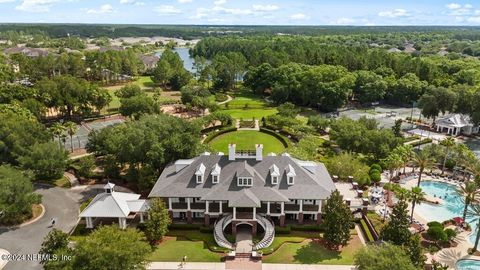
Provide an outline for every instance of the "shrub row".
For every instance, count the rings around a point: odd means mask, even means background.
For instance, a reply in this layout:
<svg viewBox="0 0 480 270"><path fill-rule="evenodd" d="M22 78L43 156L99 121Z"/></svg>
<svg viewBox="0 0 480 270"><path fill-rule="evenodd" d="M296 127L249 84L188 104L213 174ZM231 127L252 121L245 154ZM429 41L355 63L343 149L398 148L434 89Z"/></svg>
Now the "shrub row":
<svg viewBox="0 0 480 270"><path fill-rule="evenodd" d="M427 139L422 139L422 140L411 143L412 147L415 147L420 145L427 144L432 142L432 139L430 138L425 138Z"/></svg>
<svg viewBox="0 0 480 270"><path fill-rule="evenodd" d="M202 130L201 129L201 134L205 134L209 133L218 129L219 130L225 128L226 126L221 125L217 125L215 126L209 127Z"/></svg>
<svg viewBox="0 0 480 270"><path fill-rule="evenodd" d="M371 242L375 241L374 240L374 238L371 233L370 230L367 225L364 219L361 219L360 222L362 230L366 236L368 241Z"/></svg>
<svg viewBox="0 0 480 270"><path fill-rule="evenodd" d="M223 134L236 131L238 129L235 127L229 127L222 129L217 132L213 132L208 135L207 136L204 141L205 144L210 142L211 141L216 137L222 134Z"/></svg>
<svg viewBox="0 0 480 270"><path fill-rule="evenodd" d="M292 231L302 231L319 232L323 232L324 230L323 226L321 225L291 225L290 227Z"/></svg>
<svg viewBox="0 0 480 270"><path fill-rule="evenodd" d="M181 224L173 223L168 226L169 230L199 230L202 225L198 224Z"/></svg>
<svg viewBox="0 0 480 270"><path fill-rule="evenodd" d="M261 127L263 128L260 128L260 132L268 134L273 136L279 140L283 145L285 148L289 148L291 145L290 141L286 138L278 133L272 130L265 128Z"/></svg>

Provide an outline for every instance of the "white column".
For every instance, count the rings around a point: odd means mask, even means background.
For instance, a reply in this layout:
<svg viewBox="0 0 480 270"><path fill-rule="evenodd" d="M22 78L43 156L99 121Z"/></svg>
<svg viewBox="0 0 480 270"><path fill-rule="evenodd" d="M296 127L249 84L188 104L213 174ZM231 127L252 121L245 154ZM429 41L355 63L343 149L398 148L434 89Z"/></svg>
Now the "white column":
<svg viewBox="0 0 480 270"><path fill-rule="evenodd" d="M233 207L233 220L236 220L236 207Z"/></svg>
<svg viewBox="0 0 480 270"><path fill-rule="evenodd" d="M206 208L205 213L208 214L209 212L209 201L206 201L205 204Z"/></svg>
<svg viewBox="0 0 480 270"><path fill-rule="evenodd" d="M86 217L86 228L93 228L93 226L92 217Z"/></svg>
<svg viewBox="0 0 480 270"><path fill-rule="evenodd" d="M171 198L168 198L168 210L172 210L173 209L172 206L172 202Z"/></svg>
<svg viewBox="0 0 480 270"><path fill-rule="evenodd" d="M223 212L223 203L221 200L219 203L219 211L221 215Z"/></svg>
<svg viewBox="0 0 480 270"><path fill-rule="evenodd" d="M318 200L318 207L319 205L318 209L318 213L321 213L322 207L322 201L320 200Z"/></svg>
<svg viewBox="0 0 480 270"><path fill-rule="evenodd" d="M256 209L254 206L253 211L253 220L256 220Z"/></svg>
<svg viewBox="0 0 480 270"><path fill-rule="evenodd" d="M119 227L122 229L125 229L126 227L126 218L125 218L119 217L121 218L118 218Z"/></svg>
<svg viewBox="0 0 480 270"><path fill-rule="evenodd" d="M267 215L270 215L270 202L267 202Z"/></svg>
<svg viewBox="0 0 480 270"><path fill-rule="evenodd" d="M284 202L281 202L281 215L284 215Z"/></svg>
<svg viewBox="0 0 480 270"><path fill-rule="evenodd" d="M303 212L303 200L300 200L299 212Z"/></svg>
<svg viewBox="0 0 480 270"><path fill-rule="evenodd" d="M144 217L142 212L140 212L140 223L144 223Z"/></svg>
<svg viewBox="0 0 480 270"><path fill-rule="evenodd" d="M187 210L190 211L191 210L190 199L191 198L187 198Z"/></svg>

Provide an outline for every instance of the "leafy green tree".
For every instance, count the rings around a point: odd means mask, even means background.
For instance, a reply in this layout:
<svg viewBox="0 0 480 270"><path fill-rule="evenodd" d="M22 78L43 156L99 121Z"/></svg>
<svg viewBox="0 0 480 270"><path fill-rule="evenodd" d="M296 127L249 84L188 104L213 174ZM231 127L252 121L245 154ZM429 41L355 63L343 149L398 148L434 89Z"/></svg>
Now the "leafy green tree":
<svg viewBox="0 0 480 270"><path fill-rule="evenodd" d="M68 164L68 156L67 152L63 149L58 148L55 143L51 142L45 143L38 143L33 145L30 149L29 153L19 158L19 161L23 168L28 170L32 170L35 175L36 179L43 180L53 180L61 177L66 168Z"/></svg>
<svg viewBox="0 0 480 270"><path fill-rule="evenodd" d="M79 159L78 164L78 170L77 172L80 177L87 178L87 179L93 176L93 170L95 167L95 157L90 155Z"/></svg>
<svg viewBox="0 0 480 270"><path fill-rule="evenodd" d="M118 226L103 226L98 228L85 238L78 241L73 252L74 256L70 266L74 269L85 270L115 270L124 269L128 270L141 269L145 269L146 258L151 251L151 248L148 243L144 241L145 237L144 234L134 229L128 228L124 230L119 229Z"/></svg>
<svg viewBox="0 0 480 270"><path fill-rule="evenodd" d="M382 270L391 268L395 265L395 269L404 270L418 270L412 263L408 255L401 247L396 246L389 244L382 244L380 245L371 245L363 248L356 253L354 257L355 265L358 270Z"/></svg>
<svg viewBox="0 0 480 270"><path fill-rule="evenodd" d="M68 246L69 241L68 239L69 235L58 229L54 228L46 235L43 241L40 249L39 254L46 255L50 255L55 254L58 250L62 249L66 249ZM47 260L42 260L41 263L43 264L47 263Z"/></svg>
<svg viewBox="0 0 480 270"><path fill-rule="evenodd" d="M157 198L153 198L155 199L150 200L148 215L149 218L145 221L145 233L148 240L153 243L162 239L164 235L168 232L168 227L172 221L169 215L168 210L165 205L165 202Z"/></svg>
<svg viewBox="0 0 480 270"><path fill-rule="evenodd" d="M3 162L14 164L18 164L17 159L21 156L29 154L30 150L30 147L36 143L41 143L49 141L49 136L44 127L33 117L33 118L11 112L0 113L0 163Z"/></svg>
<svg viewBox="0 0 480 270"><path fill-rule="evenodd" d="M326 130L330 124L330 120L326 118L322 118L321 116L310 116L308 119L307 125L314 127L317 132L321 132Z"/></svg>
<svg viewBox="0 0 480 270"><path fill-rule="evenodd" d="M119 112L124 116L131 117L134 119L139 119L142 115L147 114L152 114L159 113L160 111L158 104L150 97L144 94L143 95L139 95L128 98L123 98L120 100L121 106L120 104Z"/></svg>
<svg viewBox="0 0 480 270"><path fill-rule="evenodd" d="M330 196L327 200L324 206L323 213L324 213L323 224L324 232L323 237L333 248L338 249L339 246L345 246L350 239L350 230L354 225L353 220L353 216L349 208L343 201L343 197L338 190L335 190Z"/></svg>
<svg viewBox="0 0 480 270"><path fill-rule="evenodd" d="M419 267L417 268L423 269L425 262L427 258L424 254L424 250L421 244L421 238L419 234L416 234L411 236L410 240L404 247L412 262L414 266Z"/></svg>
<svg viewBox="0 0 480 270"><path fill-rule="evenodd" d="M411 234L409 230L410 226L410 222L409 217L407 211L407 202L400 200L394 207L391 215L390 220L386 226L382 230L380 234L381 237L384 241L391 242L396 245L405 245L410 239Z"/></svg>
<svg viewBox="0 0 480 270"><path fill-rule="evenodd" d="M355 180L363 179L366 175L368 178L369 167L363 163L351 153L341 153L340 155L332 157L327 161L326 165L330 174L333 175L337 175L340 179L344 179L344 180L348 179L348 176L353 176Z"/></svg>
<svg viewBox="0 0 480 270"><path fill-rule="evenodd" d="M290 102L287 102L282 104L277 107L278 113L280 116L284 117L295 118L300 111L294 104Z"/></svg>
<svg viewBox="0 0 480 270"><path fill-rule="evenodd" d="M401 128L401 127L403 120L401 119L397 119L396 121L395 119L394 126L392 128L393 134L397 137L402 137Z"/></svg>
<svg viewBox="0 0 480 270"><path fill-rule="evenodd" d="M118 98L129 98L140 95L144 94L144 93L138 84L130 83L116 91L115 94Z"/></svg>
<svg viewBox="0 0 480 270"><path fill-rule="evenodd" d="M32 216L32 204L40 203L41 197L33 192L33 187L29 178L20 171L8 165L0 166L0 186L2 187L0 190L0 224L14 224L19 223Z"/></svg>
<svg viewBox="0 0 480 270"><path fill-rule="evenodd" d="M380 76L371 71L360 70L356 72L356 78L355 85L353 89L353 92L356 98L362 103L374 102L383 99L386 93L388 86L387 82Z"/></svg>

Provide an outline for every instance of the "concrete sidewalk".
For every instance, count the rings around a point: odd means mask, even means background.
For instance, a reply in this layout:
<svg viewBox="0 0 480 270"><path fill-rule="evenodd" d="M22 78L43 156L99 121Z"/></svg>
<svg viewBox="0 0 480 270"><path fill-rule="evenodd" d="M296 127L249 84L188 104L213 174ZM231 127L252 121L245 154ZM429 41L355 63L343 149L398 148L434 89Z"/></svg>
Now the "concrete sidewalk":
<svg viewBox="0 0 480 270"><path fill-rule="evenodd" d="M147 267L147 269L152 270L163 270L184 269L206 270L225 270L225 263L211 263L191 262L187 262L182 268L181 263L182 262L151 262Z"/></svg>
<svg viewBox="0 0 480 270"><path fill-rule="evenodd" d="M151 262L147 267L147 269L152 270L166 270L179 269L212 270L227 270L224 263L205 263L187 262L185 266L182 269L180 262ZM323 265L301 264L274 264L262 263L262 270L355 270L355 267L350 265Z"/></svg>

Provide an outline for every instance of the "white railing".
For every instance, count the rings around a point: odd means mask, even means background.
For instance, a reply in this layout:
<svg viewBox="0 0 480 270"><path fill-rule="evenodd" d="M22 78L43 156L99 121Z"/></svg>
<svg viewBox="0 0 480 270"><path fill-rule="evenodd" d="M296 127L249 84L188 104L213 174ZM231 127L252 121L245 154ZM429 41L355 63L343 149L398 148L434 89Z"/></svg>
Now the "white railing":
<svg viewBox="0 0 480 270"><path fill-rule="evenodd" d="M232 220L232 215L227 215L216 221L214 225L214 238L217 244L222 247L233 250L233 244L229 242L226 238L224 234L224 230Z"/></svg>
<svg viewBox="0 0 480 270"><path fill-rule="evenodd" d="M264 228L265 233L263 239L256 244L254 245L253 250L259 250L267 247L271 245L274 239L275 233L275 229L273 224L267 219L262 216L257 214L256 216L258 224Z"/></svg>

